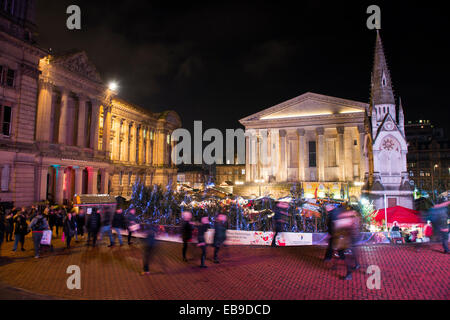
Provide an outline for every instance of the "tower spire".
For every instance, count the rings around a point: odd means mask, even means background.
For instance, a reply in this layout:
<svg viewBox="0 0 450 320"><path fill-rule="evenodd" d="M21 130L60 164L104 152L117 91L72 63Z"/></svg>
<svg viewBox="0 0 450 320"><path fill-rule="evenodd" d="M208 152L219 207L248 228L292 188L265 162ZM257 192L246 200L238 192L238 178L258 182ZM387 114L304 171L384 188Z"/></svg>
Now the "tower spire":
<svg viewBox="0 0 450 320"><path fill-rule="evenodd" d="M387 63L380 35L379 30L377 30L376 43L375 47L374 62L371 83L371 102L373 106L380 105L395 105L395 100L392 85L390 73Z"/></svg>

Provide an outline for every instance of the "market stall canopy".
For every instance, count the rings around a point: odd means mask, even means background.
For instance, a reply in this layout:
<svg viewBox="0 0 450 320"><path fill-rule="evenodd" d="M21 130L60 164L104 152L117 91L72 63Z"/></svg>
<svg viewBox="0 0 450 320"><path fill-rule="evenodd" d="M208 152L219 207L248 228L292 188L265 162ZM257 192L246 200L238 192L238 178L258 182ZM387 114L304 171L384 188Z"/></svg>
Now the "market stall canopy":
<svg viewBox="0 0 450 320"><path fill-rule="evenodd" d="M112 205L116 204L116 200L115 197L107 194L93 194L89 195L76 195L74 198L74 204L77 205Z"/></svg>
<svg viewBox="0 0 450 320"><path fill-rule="evenodd" d="M396 220L398 223L417 224L423 223L419 211L414 210L410 209L400 206L394 206L396 207L387 208L387 223L391 224ZM374 214L374 220L377 222L382 222L385 218L385 208L377 210Z"/></svg>

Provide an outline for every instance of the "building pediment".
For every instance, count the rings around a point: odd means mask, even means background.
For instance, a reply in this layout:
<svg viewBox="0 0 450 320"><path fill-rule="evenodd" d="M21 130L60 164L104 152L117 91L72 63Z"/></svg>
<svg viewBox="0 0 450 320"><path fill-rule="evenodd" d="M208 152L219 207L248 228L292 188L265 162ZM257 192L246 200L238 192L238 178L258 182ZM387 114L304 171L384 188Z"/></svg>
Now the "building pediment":
<svg viewBox="0 0 450 320"><path fill-rule="evenodd" d="M102 83L102 80L95 66L89 59L84 51L79 51L81 52L70 53L57 56L54 56L53 61L54 65L60 66L69 71L73 72L97 83Z"/></svg>
<svg viewBox="0 0 450 320"><path fill-rule="evenodd" d="M402 137L404 138L403 134L397 124L389 113L388 112L378 128L378 130L375 138L374 141L377 141L379 136L383 135L392 134L396 135L398 134Z"/></svg>
<svg viewBox="0 0 450 320"><path fill-rule="evenodd" d="M240 120L242 124L253 121L276 120L292 119L318 116L355 113L364 113L368 105L364 103L322 95L308 92L295 98L269 108Z"/></svg>

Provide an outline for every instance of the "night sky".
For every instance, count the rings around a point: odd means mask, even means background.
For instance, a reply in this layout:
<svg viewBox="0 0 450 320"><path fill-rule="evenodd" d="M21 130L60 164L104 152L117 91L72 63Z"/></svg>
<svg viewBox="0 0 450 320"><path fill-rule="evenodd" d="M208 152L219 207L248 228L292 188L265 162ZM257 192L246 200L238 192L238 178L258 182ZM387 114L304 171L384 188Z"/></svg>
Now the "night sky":
<svg viewBox="0 0 450 320"><path fill-rule="evenodd" d="M346 1L325 2L321 1L274 2L187 2L119 1L37 0L37 22L39 30L39 46L58 52L76 49L85 50L105 81L118 80L120 87L120 96L151 111L174 110L181 116L185 128L192 129L194 120L203 120L204 128L240 128L239 119L309 91L368 103L376 31L366 29L367 7L374 3L381 7L381 34L393 82L396 97L401 96L407 120L428 119L446 128L449 117L449 63L448 11L438 4L427 3L430 7L419 7L404 1L395 5L376 2L357 2L350 4ZM82 12L82 31L69 31L66 27L66 8L71 4L80 5Z"/></svg>

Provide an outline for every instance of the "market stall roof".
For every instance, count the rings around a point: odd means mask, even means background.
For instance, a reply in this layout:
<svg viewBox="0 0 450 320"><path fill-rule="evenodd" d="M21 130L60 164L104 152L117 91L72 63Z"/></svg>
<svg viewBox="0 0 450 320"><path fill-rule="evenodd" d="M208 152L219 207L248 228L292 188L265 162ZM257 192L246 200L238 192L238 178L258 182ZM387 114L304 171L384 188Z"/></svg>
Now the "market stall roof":
<svg viewBox="0 0 450 320"><path fill-rule="evenodd" d="M90 194L88 195L76 195L74 198L74 204L77 205L112 205L117 203L115 197L107 194Z"/></svg>
<svg viewBox="0 0 450 320"><path fill-rule="evenodd" d="M387 208L387 223L391 224L396 221L399 223L408 223L412 224L423 223L419 211L414 210L410 209L400 206L394 206L396 207ZM385 208L377 210L374 214L374 220L377 222L382 222L385 218Z"/></svg>

